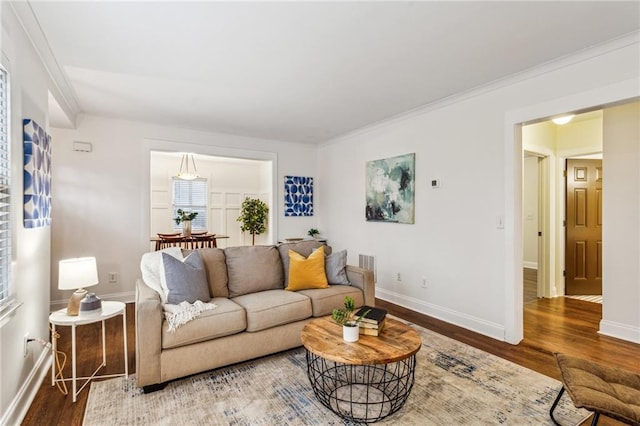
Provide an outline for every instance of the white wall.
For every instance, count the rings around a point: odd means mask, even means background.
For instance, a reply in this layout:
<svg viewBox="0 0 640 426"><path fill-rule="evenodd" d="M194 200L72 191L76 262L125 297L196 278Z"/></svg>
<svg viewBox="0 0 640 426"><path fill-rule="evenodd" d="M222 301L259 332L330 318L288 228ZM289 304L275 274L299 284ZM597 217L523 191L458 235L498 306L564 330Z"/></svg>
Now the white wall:
<svg viewBox="0 0 640 426"><path fill-rule="evenodd" d="M603 145L603 127L602 114L596 118L582 121L573 121L565 125L554 125L556 129L556 149L559 155L572 155L588 153L601 153Z"/></svg>
<svg viewBox="0 0 640 426"><path fill-rule="evenodd" d="M602 333L619 337L640 343L640 185L640 102L637 102L605 109L603 117L604 137L603 217L605 221L603 225L603 319L600 324Z"/></svg>
<svg viewBox="0 0 640 426"><path fill-rule="evenodd" d="M23 358L23 341L25 336L48 338L49 294L50 276L49 272L50 256L50 227L27 229L23 228L23 209L22 205L23 183L22 173L23 155L22 118L31 118L46 129L48 122L48 90L50 83L47 75L7 2L0 2L2 24L1 46L2 62L10 74L10 132L12 167L12 229L13 245L12 284L17 300L23 303L11 320L0 329L0 424L18 424L28 407L31 394L39 388L43 374L47 372L49 352L36 343L29 344L29 355Z"/></svg>
<svg viewBox="0 0 640 426"><path fill-rule="evenodd" d="M65 301L69 292L60 292L57 288L57 262L64 258L91 254L97 256L100 284L92 288L100 297L132 301L135 279L140 276L139 265L141 255L149 249L150 225L150 180L149 159L151 150L186 152L209 155L258 159L273 159L276 169L274 174L275 188L272 212L277 231L274 239L292 235L304 235L307 229L316 226L316 216L305 218L284 218L283 213L284 175L316 176L316 146L194 131L129 121L108 119L86 115L78 117L76 129L51 129L56 146L52 157L54 222L52 228L51 300L56 307ZM72 147L74 141L85 141L93 143L93 151L89 153L75 152ZM118 272L119 282L109 284L107 278L107 272Z"/></svg>
<svg viewBox="0 0 640 426"><path fill-rule="evenodd" d="M541 111L539 117L556 114L558 105L579 104L587 98L578 94L585 93L596 99L606 99L618 93L609 86L633 81L630 97L637 95L639 69L637 36L628 43L619 43L607 50L601 49L522 76L508 84L504 82L413 113L323 145L319 151L320 201L323 211L320 222L333 246L348 249L350 262L356 261L358 252L377 255L377 296L497 338L515 342L522 338L522 232L521 217L522 189L522 144L515 136L513 117L536 118L528 116L533 109ZM367 161L409 153L416 152L416 224L410 225L366 222L364 218L364 168ZM440 177L440 189L430 189L428 180ZM505 229L496 229L497 216L505 216ZM399 284L395 279L396 272L401 272L403 279ZM427 289L421 289L422 276L428 281ZM609 253L615 255L618 249L611 246ZM636 299L634 315L640 307ZM521 113L527 104L532 108ZM545 112L544 105L553 107Z"/></svg>

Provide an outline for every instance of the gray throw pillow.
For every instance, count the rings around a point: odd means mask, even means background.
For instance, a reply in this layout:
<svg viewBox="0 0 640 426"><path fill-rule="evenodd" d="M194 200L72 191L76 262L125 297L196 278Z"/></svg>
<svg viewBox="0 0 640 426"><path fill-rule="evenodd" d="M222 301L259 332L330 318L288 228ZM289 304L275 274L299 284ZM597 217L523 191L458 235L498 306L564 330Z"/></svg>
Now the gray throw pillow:
<svg viewBox="0 0 640 426"><path fill-rule="evenodd" d="M189 303L193 303L197 300L204 302L209 302L210 298L204 263L197 252L193 252L182 261L162 252L162 261L168 290L167 303L176 305L184 301Z"/></svg>
<svg viewBox="0 0 640 426"><path fill-rule="evenodd" d="M325 270L328 283L333 285L337 284L342 285L351 285L346 273L347 257L347 251L345 250L344 250L330 254L325 257Z"/></svg>

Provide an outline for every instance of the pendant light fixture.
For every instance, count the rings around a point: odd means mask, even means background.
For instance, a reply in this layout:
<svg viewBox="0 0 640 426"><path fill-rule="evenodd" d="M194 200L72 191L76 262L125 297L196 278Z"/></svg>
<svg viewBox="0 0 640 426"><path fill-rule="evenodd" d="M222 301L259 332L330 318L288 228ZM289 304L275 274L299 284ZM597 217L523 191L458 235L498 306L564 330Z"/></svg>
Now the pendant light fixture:
<svg viewBox="0 0 640 426"><path fill-rule="evenodd" d="M566 115L554 118L552 120L555 124L559 125L563 125L569 123L574 117L573 113L569 115Z"/></svg>
<svg viewBox="0 0 640 426"><path fill-rule="evenodd" d="M182 157L179 170L177 177L184 180L193 180L198 178L196 164L195 166L194 156L193 154L185 153Z"/></svg>

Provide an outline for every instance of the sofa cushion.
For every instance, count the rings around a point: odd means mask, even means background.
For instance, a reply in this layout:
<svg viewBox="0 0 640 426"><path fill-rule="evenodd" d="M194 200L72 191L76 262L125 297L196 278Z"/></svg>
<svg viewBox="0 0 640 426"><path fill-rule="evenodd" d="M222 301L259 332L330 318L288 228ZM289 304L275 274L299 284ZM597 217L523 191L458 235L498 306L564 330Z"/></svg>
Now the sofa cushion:
<svg viewBox="0 0 640 426"><path fill-rule="evenodd" d="M356 307L364 306L364 297L362 291L357 287L345 285L332 285L327 289L314 289L302 290L297 293L308 297L311 301L314 318L332 314L333 309L344 307L344 300L346 296L350 296L354 298Z"/></svg>
<svg viewBox="0 0 640 426"><path fill-rule="evenodd" d="M324 248L320 247L307 257L304 256L292 250L289 250L289 281L286 290L293 291L314 288L328 288L327 278L325 271L325 263Z"/></svg>
<svg viewBox="0 0 640 426"><path fill-rule="evenodd" d="M226 258L226 262L228 277L228 285L230 297L234 297L266 290L279 289L284 289L284 283L282 265L278 251L275 246L239 246L224 249Z"/></svg>
<svg viewBox="0 0 640 426"><path fill-rule="evenodd" d="M327 246L325 242L321 242L314 240L306 240L298 242L290 243L285 243L278 245L278 249L283 267L284 277L284 287L288 286L289 262L289 250L292 250L306 257L307 257L311 254L313 250L323 246L325 247L325 255L330 254L331 252L331 248Z"/></svg>
<svg viewBox="0 0 640 426"><path fill-rule="evenodd" d="M225 251L218 248L203 248L196 250L199 252L204 264L207 275L208 285L211 297L213 298L218 297L229 297L228 280Z"/></svg>
<svg viewBox="0 0 640 426"><path fill-rule="evenodd" d="M312 311L311 300L307 297L298 293L281 290L269 290L236 297L231 299L236 303L245 309L247 318L247 327L246 331L253 332L262 330L285 324L291 323L308 318L312 316Z"/></svg>
<svg viewBox="0 0 640 426"><path fill-rule="evenodd" d="M246 329L246 317L244 309L227 298L215 298L210 301L218 306L214 309L205 311L198 317L177 328L174 332L169 332L167 320L163 320L162 329L162 348L165 349L188 345L194 343L213 339L241 332Z"/></svg>
<svg viewBox="0 0 640 426"><path fill-rule="evenodd" d="M193 303L197 300L208 302L210 298L204 265L198 253L195 252L190 254L182 260L180 260L166 253L162 253L162 265L168 290L167 297L167 303L174 304L179 304L184 301L189 303Z"/></svg>

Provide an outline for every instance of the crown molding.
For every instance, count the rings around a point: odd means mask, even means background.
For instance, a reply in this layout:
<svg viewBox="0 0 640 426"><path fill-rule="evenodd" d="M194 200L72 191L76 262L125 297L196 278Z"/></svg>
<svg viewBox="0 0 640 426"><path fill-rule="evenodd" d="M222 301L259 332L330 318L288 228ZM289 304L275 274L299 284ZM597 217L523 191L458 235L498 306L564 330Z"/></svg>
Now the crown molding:
<svg viewBox="0 0 640 426"><path fill-rule="evenodd" d="M9 3L22 27L27 37L33 46L41 61L52 83L50 90L60 107L71 123L75 126L76 116L81 112L77 97L63 69L58 62L54 55L50 45L33 10L29 1L16 2L12 1Z"/></svg>
<svg viewBox="0 0 640 426"><path fill-rule="evenodd" d="M378 130L394 123L398 123L411 118L466 100L524 81L615 51L633 45L640 45L640 31L636 31L584 49L523 71L447 97L382 120L319 143L318 146L326 146L336 144L352 138Z"/></svg>

